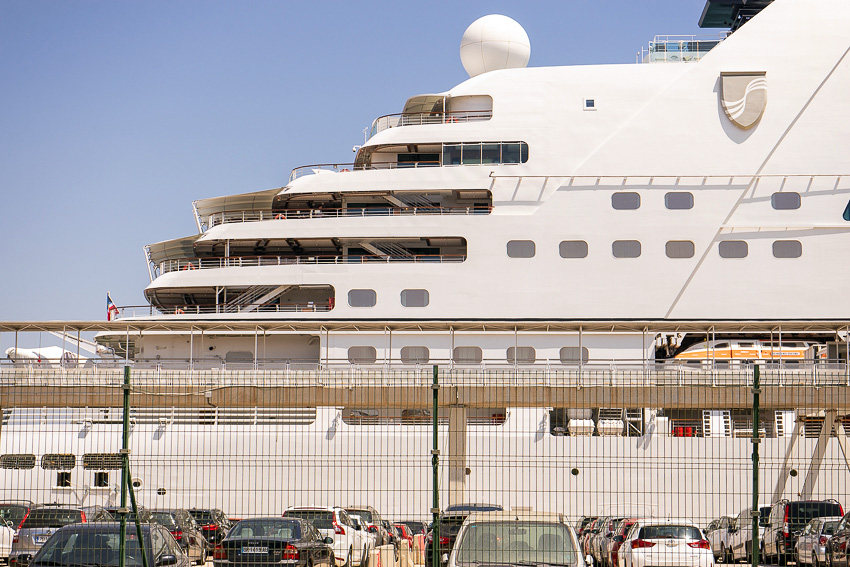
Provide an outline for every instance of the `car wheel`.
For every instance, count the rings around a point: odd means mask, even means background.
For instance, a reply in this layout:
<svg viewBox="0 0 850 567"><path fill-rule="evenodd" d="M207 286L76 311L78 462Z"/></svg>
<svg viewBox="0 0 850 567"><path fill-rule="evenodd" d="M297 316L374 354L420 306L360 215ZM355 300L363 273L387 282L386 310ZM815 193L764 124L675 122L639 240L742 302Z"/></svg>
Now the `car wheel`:
<svg viewBox="0 0 850 567"><path fill-rule="evenodd" d="M361 562L360 567L368 567L369 558L368 551L367 547L364 546L361 557Z"/></svg>
<svg viewBox="0 0 850 567"><path fill-rule="evenodd" d="M722 545L721 561L726 564L733 563L734 561L733 556L730 549Z"/></svg>
<svg viewBox="0 0 850 567"><path fill-rule="evenodd" d="M346 559L345 567L352 567L352 558L353 552L351 547L348 552L347 561Z"/></svg>
<svg viewBox="0 0 850 567"><path fill-rule="evenodd" d="M819 561L818 558L817 553L813 552L812 557L812 566L815 567L820 567ZM799 561L798 559L798 563L799 565Z"/></svg>

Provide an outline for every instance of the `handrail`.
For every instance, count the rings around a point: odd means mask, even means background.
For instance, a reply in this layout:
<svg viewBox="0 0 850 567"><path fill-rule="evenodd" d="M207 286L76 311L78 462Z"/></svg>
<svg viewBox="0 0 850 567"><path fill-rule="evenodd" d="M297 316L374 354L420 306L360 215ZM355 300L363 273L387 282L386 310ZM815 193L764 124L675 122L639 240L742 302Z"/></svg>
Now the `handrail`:
<svg viewBox="0 0 850 567"><path fill-rule="evenodd" d="M374 163L370 165L349 163L335 164L315 164L297 167L292 170L289 179L290 183L296 179L307 175L335 173L348 173L354 171L399 169L412 169L426 167L441 167L441 162L437 160L424 160L415 162L390 162Z"/></svg>
<svg viewBox="0 0 850 567"><path fill-rule="evenodd" d="M207 218L207 229L221 224L275 220L311 219L320 218L347 218L385 216L449 215L462 215L489 214L492 210L492 206L460 206L456 207L430 206L419 206L397 207L388 203L386 206L367 208L358 207L354 208L291 209L281 210L247 210L212 213Z"/></svg>
<svg viewBox="0 0 850 567"><path fill-rule="evenodd" d="M461 111L410 113L398 113L386 115L377 118L373 121L370 129L369 138L385 130L396 127L424 125L464 123L476 121L485 121L492 118L492 110L481 110L479 111Z"/></svg>
<svg viewBox="0 0 850 567"><path fill-rule="evenodd" d="M288 257L280 256L257 256L209 258L193 258L166 260L157 266L159 275L176 271L191 271L201 269L211 269L241 267L281 266L296 265L337 264L408 263L458 263L466 260L466 255L455 254L453 255L421 255L399 256L389 255L345 256L341 255L325 256L320 255Z"/></svg>

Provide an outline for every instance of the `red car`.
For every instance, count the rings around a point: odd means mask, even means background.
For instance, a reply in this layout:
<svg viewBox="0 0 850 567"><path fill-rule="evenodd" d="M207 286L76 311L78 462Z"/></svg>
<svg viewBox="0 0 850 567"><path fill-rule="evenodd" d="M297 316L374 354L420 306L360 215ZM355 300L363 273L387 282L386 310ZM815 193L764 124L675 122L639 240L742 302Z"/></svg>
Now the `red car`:
<svg viewBox="0 0 850 567"><path fill-rule="evenodd" d="M409 549L413 550L413 533L407 525L399 523L394 524L399 531L403 539L408 541L409 545Z"/></svg>

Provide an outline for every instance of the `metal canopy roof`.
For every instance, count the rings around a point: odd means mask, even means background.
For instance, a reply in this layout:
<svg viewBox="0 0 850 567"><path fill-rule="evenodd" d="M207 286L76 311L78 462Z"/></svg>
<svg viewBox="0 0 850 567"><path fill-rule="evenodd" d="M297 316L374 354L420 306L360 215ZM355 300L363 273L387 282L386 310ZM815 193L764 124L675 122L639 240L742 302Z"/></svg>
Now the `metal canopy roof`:
<svg viewBox="0 0 850 567"><path fill-rule="evenodd" d="M275 188L266 190L242 194L208 198L195 201L195 206L197 210L197 214L203 219L211 214L232 211L271 209L274 197L282 191L282 188Z"/></svg>
<svg viewBox="0 0 850 567"><path fill-rule="evenodd" d="M710 332L732 334L769 334L773 332L812 334L831 334L844 333L850 326L850 320L780 320L761 321L749 320L731 321L685 320L534 320L515 321L495 320L325 320L214 319L187 319L184 315L172 318L150 319L124 319L113 321L46 321L0 322L0 332L38 332L63 331L67 333L84 332L128 333L133 335L149 332L174 332L178 333L203 332L243 333L247 334L275 332L321 333L328 332L446 332L572 332L599 333L701 333Z"/></svg>
<svg viewBox="0 0 850 567"><path fill-rule="evenodd" d="M774 0L707 0L698 25L702 28L721 28L735 30L770 4Z"/></svg>

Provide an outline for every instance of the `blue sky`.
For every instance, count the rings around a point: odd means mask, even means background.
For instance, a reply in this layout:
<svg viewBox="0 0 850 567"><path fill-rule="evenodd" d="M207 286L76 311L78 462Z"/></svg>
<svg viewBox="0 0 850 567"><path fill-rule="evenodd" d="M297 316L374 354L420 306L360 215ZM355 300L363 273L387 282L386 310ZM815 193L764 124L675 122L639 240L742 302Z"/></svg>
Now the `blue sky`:
<svg viewBox="0 0 850 567"><path fill-rule="evenodd" d="M319 2L183 0L178 2L148 1L0 0L0 192L3 212L0 229L6 259L0 272L0 320L104 320L107 289L118 305L144 305L143 290L149 281L142 246L196 232L190 203L195 199L284 186L291 168L305 164L352 161L352 145L363 143L363 131L376 116L398 112L410 95L446 90L467 78L458 55L461 36L470 22L489 13L507 14L525 27L532 44L530 66L617 63L634 63L636 52L657 34L714 34L697 26L705 0L611 0L543 2Z"/></svg>

